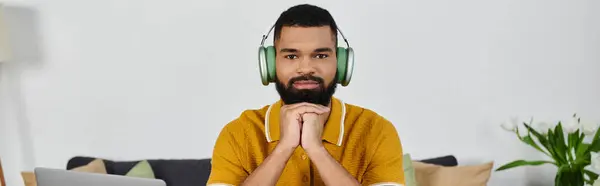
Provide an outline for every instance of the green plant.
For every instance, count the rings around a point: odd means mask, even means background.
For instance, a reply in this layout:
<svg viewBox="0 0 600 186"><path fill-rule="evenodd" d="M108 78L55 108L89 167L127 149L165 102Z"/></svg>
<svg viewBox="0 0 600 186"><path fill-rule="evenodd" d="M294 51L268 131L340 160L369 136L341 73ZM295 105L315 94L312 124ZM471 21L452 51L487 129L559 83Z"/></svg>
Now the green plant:
<svg viewBox="0 0 600 186"><path fill-rule="evenodd" d="M598 132L598 125L590 122L584 123L574 114L572 120L567 123L558 122L555 127L542 123L538 125L537 130L532 126L533 121L523 123L526 129L526 134L521 134L515 122L508 122L501 125L505 129L514 132L521 141L543 153L552 159L551 161L543 160L530 161L528 160L518 160L510 162L496 169L496 171L501 171L522 166L535 166L549 164L556 166L557 170L554 181L556 186L582 186L586 184L593 184L598 178L598 174L586 169L586 167L593 164L595 167L599 163L591 154L600 151L600 132ZM584 142L585 136L592 137L591 142ZM600 185L600 181L596 184Z"/></svg>

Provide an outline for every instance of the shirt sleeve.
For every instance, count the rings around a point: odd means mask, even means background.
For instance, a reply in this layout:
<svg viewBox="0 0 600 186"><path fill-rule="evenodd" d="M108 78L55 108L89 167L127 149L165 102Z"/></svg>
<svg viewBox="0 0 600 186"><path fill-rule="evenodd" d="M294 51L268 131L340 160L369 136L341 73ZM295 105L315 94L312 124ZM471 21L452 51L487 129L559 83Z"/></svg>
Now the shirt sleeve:
<svg viewBox="0 0 600 186"><path fill-rule="evenodd" d="M211 172L206 185L211 186L239 185L244 181L248 174L243 167L242 161L239 158L238 154L240 153L241 149L234 138L235 134L230 131L229 126L225 126L219 135L214 146L211 164Z"/></svg>
<svg viewBox="0 0 600 186"><path fill-rule="evenodd" d="M379 134L377 134L373 144L376 144L371 161L365 174L362 185L373 186L404 186L405 182L405 178L403 166L403 152L400 140L395 128L388 120L382 119L379 124L381 129Z"/></svg>

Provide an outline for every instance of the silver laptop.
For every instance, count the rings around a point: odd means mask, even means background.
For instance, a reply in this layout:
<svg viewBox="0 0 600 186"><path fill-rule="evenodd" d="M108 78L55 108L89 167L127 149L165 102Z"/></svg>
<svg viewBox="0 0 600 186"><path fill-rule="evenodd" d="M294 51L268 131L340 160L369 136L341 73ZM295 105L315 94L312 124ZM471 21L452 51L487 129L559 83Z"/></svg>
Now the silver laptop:
<svg viewBox="0 0 600 186"><path fill-rule="evenodd" d="M166 184L163 180L157 179L149 179L145 178L129 177L117 175L90 173L71 171L59 169L43 168L35 168L34 172L36 177L37 185L40 186L166 186Z"/></svg>

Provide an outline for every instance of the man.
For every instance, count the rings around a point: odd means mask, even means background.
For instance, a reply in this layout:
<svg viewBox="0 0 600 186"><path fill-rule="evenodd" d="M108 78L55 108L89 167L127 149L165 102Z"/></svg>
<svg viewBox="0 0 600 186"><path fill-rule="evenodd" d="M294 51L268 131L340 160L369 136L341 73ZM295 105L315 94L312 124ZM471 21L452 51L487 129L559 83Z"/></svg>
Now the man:
<svg viewBox="0 0 600 186"><path fill-rule="evenodd" d="M370 110L344 103L333 96L337 83L337 26L328 11L316 6L304 4L292 7L281 14L274 27L274 43L276 54L276 72L275 85L281 99L275 103L255 110L247 110L223 128L215 144L212 160L212 170L209 178L208 185L335 185L345 186L358 185L404 185L404 177L402 162L402 147L395 128L389 121Z"/></svg>

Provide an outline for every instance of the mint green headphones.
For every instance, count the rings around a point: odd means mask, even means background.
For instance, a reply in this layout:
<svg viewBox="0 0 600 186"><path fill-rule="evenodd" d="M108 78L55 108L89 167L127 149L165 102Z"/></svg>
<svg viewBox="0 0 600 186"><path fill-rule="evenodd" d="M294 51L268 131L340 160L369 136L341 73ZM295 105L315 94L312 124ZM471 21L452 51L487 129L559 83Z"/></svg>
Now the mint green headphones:
<svg viewBox="0 0 600 186"><path fill-rule="evenodd" d="M276 72L275 62L276 58L276 51L274 46L269 46L265 47L264 43L270 33L274 29L274 25L265 36L264 34L259 49L259 69L261 77L262 84L266 86L275 80ZM347 86L350 82L352 76L354 65L354 53L343 33L338 28L338 31L344 40L347 46L346 48L342 47L337 47L336 56L337 54L337 77L338 83L343 86Z"/></svg>

